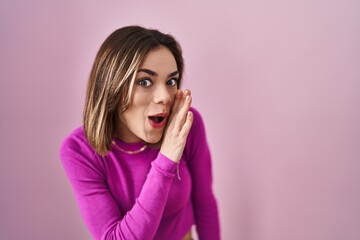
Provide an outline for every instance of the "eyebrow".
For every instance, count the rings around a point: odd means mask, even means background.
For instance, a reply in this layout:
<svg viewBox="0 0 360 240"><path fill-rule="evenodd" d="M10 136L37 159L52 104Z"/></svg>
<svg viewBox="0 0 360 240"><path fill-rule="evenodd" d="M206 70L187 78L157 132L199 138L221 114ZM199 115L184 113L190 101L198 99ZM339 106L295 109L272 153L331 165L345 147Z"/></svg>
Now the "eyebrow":
<svg viewBox="0 0 360 240"><path fill-rule="evenodd" d="M149 69L140 69L136 72L144 72L152 76L157 76L159 75L155 72ZM177 71L175 71L171 73L167 76L169 77L172 77L180 73Z"/></svg>

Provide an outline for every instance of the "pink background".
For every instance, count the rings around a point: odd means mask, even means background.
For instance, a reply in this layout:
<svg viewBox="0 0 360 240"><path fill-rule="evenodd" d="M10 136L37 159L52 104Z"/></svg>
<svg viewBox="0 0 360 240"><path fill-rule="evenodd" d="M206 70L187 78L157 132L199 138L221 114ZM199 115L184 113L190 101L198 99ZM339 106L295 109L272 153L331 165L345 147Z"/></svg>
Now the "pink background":
<svg viewBox="0 0 360 240"><path fill-rule="evenodd" d="M94 56L102 41L116 28L131 24L138 24L172 33L182 44L186 61L185 87L192 89L195 107L203 114L213 157L214 186L220 209L223 239L268 240L360 240L360 2L356 0L304 1L267 0L217 1L47 1L36 0L22 1L0 0L0 152L0 239L50 239L54 240L73 239L91 239L81 220L70 186L59 163L58 152L60 142L71 130L80 125L87 79Z"/></svg>

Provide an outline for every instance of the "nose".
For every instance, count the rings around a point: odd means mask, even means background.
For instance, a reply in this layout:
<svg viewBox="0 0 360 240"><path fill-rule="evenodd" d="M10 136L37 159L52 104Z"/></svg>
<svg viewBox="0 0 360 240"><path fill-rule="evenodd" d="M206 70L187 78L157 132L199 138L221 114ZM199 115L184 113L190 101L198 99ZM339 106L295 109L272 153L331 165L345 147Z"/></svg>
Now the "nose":
<svg viewBox="0 0 360 240"><path fill-rule="evenodd" d="M154 94L154 102L157 104L165 104L163 105L170 103L172 101L172 97L169 90L166 86L158 86L155 91Z"/></svg>

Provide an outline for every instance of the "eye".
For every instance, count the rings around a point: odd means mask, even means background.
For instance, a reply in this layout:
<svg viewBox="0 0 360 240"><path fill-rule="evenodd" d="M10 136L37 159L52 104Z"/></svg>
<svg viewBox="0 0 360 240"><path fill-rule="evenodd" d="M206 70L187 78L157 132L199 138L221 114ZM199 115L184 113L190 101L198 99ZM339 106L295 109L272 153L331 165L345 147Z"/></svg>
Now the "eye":
<svg viewBox="0 0 360 240"><path fill-rule="evenodd" d="M152 81L148 79L141 79L143 80L139 80L138 83L140 85L144 87L148 87L152 85Z"/></svg>
<svg viewBox="0 0 360 240"><path fill-rule="evenodd" d="M178 79L171 79L167 81L167 85L172 86L177 86L178 84Z"/></svg>

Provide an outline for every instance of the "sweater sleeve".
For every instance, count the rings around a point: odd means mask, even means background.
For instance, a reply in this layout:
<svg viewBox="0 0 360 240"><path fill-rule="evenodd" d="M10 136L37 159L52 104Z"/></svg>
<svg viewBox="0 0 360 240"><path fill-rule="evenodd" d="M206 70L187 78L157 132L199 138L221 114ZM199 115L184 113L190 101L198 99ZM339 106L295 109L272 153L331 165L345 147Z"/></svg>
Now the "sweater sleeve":
<svg viewBox="0 0 360 240"><path fill-rule="evenodd" d="M212 174L211 157L206 137L204 124L200 115L193 107L191 110L194 115L194 120L191 132L189 133L188 142L186 153L189 160L189 168L192 178L192 199L194 207L194 212L197 232L200 239L212 240L216 240L220 239L220 230L217 205L215 197L212 190Z"/></svg>
<svg viewBox="0 0 360 240"><path fill-rule="evenodd" d="M103 169L104 167L100 159L84 141L74 136L70 136L64 142L61 148L60 155L62 164L75 193L76 198L83 218L86 225L95 239L128 239L153 239L159 225L168 195L171 184L174 178L177 164L168 159L159 153L157 157L153 162L142 189L131 210L122 215L107 186L106 180Z"/></svg>

